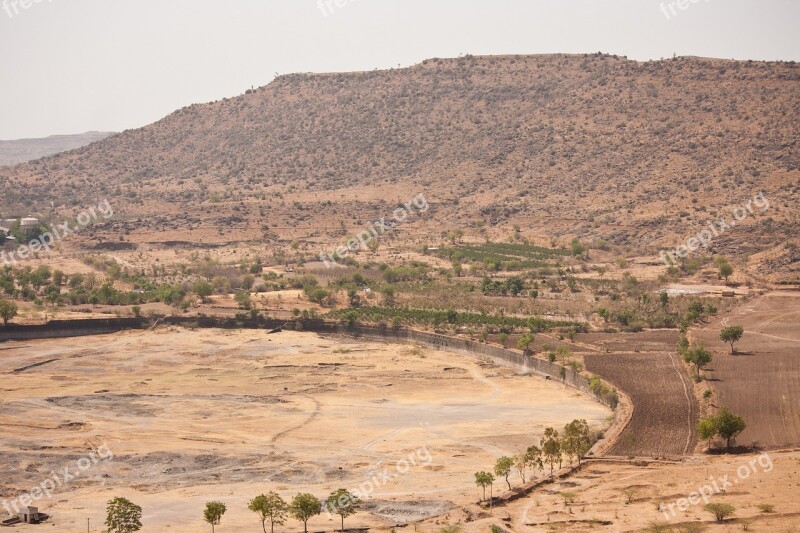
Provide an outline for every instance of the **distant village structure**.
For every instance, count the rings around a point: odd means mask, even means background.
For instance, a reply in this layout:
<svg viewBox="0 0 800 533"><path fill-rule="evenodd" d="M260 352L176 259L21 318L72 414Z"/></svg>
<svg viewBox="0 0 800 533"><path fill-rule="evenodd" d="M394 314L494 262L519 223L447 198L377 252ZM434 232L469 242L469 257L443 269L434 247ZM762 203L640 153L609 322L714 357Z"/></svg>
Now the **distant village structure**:
<svg viewBox="0 0 800 533"><path fill-rule="evenodd" d="M34 229L38 229L39 225L39 220L36 218L29 217L27 218L21 218L20 225L22 229L29 230Z"/></svg>
<svg viewBox="0 0 800 533"><path fill-rule="evenodd" d="M40 226L39 218L29 217L19 219L15 218L0 219L0 233L2 233L6 240L12 241L16 240L15 236L11 234L14 228L17 224L22 231L27 236L35 234L38 230Z"/></svg>
<svg viewBox="0 0 800 533"><path fill-rule="evenodd" d="M18 515L12 518L1 521L0 526L10 527L19 524L38 524L50 518L46 513L40 513L37 507L28 506L22 509L18 514Z"/></svg>

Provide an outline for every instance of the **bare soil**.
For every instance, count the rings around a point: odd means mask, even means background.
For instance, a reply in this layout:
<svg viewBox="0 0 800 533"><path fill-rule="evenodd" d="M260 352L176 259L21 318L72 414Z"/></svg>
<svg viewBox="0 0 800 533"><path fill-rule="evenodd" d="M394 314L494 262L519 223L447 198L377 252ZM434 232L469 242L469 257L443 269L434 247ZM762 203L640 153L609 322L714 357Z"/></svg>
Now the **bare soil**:
<svg viewBox="0 0 800 533"><path fill-rule="evenodd" d="M12 499L40 482L52 472L70 465L105 442L115 458L99 462L57 491L52 499L37 502L59 532L102 522L106 500L124 495L144 508L144 531L195 532L202 527L202 509L206 501L221 499L230 509L222 524L230 532L260 527L256 515L246 510L247 499L273 489L288 498L305 491L324 497L337 488L366 491L370 505L351 522L379 527L422 519L472 501L474 471L491 469L497 456L515 454L537 441L546 426L560 427L575 418L586 418L593 428L604 429L611 411L588 397L555 382L527 376L472 358L415 347L289 332L268 336L262 331L189 330L168 328L152 331L47 341L5 343L0 348L3 365L0 418L0 498ZM325 514L311 523L312 530L332 529L338 522Z"/></svg>
<svg viewBox="0 0 800 533"><path fill-rule="evenodd" d="M692 336L712 351L714 359L707 372L711 386L716 395L711 402L714 407L725 406L745 419L748 428L738 437L738 444L749 446L753 444L768 448L781 448L800 445L800 322L800 292L776 291L758 297L742 305L729 314L711 322L706 327L692 332ZM742 341L736 345L737 355L731 355L730 346L719 339L720 330L727 325L743 325L745 332Z"/></svg>
<svg viewBox="0 0 800 533"><path fill-rule="evenodd" d="M676 351L677 337L675 331L653 331L646 334L591 334L580 337L585 342L592 342L603 347L605 353L584 354L584 359L587 370L600 375L626 393L632 399L634 406L633 416L617 442L609 451L609 455L636 456L679 456L692 454L696 441L695 428L698 415L698 408L690 378Z"/></svg>

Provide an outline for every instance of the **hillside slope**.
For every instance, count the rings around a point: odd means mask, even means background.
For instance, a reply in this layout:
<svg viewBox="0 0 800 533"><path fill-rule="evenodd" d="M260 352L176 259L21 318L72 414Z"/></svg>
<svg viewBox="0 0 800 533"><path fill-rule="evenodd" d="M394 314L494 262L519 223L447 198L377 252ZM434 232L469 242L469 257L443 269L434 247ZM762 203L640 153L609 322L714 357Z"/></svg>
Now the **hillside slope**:
<svg viewBox="0 0 800 533"><path fill-rule="evenodd" d="M431 215L441 222L436 229L480 223L493 227L518 224L531 233L596 235L617 244L640 248L672 247L762 190L770 200L770 211L715 241L716 247L731 254L771 251L764 260L780 263L779 254L796 252L781 247L798 233L797 194L800 190L800 70L795 63L740 62L691 58L642 63L605 55L436 58L407 69L343 74L296 74L279 77L273 83L235 98L184 108L150 126L125 132L76 151L0 171L1 210L41 211L52 202L70 210L102 195L128 216L124 230L135 233L146 226L190 230L221 226L245 233L283 226L300 238L326 234L333 220L357 227L358 219L387 212L397 202L423 192L436 208Z"/></svg>

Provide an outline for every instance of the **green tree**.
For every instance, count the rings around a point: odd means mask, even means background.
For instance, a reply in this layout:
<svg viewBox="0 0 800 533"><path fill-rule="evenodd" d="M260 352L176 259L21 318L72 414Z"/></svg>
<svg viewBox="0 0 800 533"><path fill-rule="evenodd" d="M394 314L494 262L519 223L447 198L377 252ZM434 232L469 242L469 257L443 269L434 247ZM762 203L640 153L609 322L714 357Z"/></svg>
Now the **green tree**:
<svg viewBox="0 0 800 533"><path fill-rule="evenodd" d="M713 438L717 435L717 431L716 422L714 417L707 417L702 419L698 422L697 431L698 435L700 439L708 441L709 449L711 446L711 442Z"/></svg>
<svg viewBox="0 0 800 533"><path fill-rule="evenodd" d="M2 318L4 325L8 325L9 321L13 319L17 315L18 311L17 305L13 302L1 299L0 300L0 318Z"/></svg>
<svg viewBox="0 0 800 533"><path fill-rule="evenodd" d="M504 477L507 483L509 490L511 489L511 485L509 480L509 476L514 465L514 459L505 456L498 459L495 465L494 470L495 475L502 477Z"/></svg>
<svg viewBox="0 0 800 533"><path fill-rule="evenodd" d="M720 339L724 342L728 342L731 346L731 354L736 354L734 344L742 339L744 332L744 328L741 326L729 326L722 329L720 335Z"/></svg>
<svg viewBox="0 0 800 533"><path fill-rule="evenodd" d="M214 293L214 287L209 283L205 281L200 281L195 284L193 288L193 292L200 297L203 303L207 303L209 297Z"/></svg>
<svg viewBox="0 0 800 533"><path fill-rule="evenodd" d="M717 433L720 437L726 439L726 447L730 449L732 440L733 440L746 429L746 424L743 418L730 412L726 407L722 407L718 412L715 418L715 422Z"/></svg>
<svg viewBox="0 0 800 533"><path fill-rule="evenodd" d="M262 523L262 529L266 532L265 524L268 519L271 524L271 532L274 533L274 524L283 525L287 514L288 506L286 502L276 493L271 491L267 494L263 494L258 496L249 502L248 509L260 515Z"/></svg>
<svg viewBox="0 0 800 533"><path fill-rule="evenodd" d="M506 289L512 296L516 296L520 294L524 289L524 284L522 279L518 276L512 276L506 280L505 285Z"/></svg>
<svg viewBox="0 0 800 533"><path fill-rule="evenodd" d="M521 337L517 343L517 348L522 350L526 352L530 344L534 342L534 334L528 333Z"/></svg>
<svg viewBox="0 0 800 533"><path fill-rule="evenodd" d="M729 504L721 503L710 503L704 506L704 508L706 511L714 515L717 522L723 522L725 518L731 515L735 512L735 507Z"/></svg>
<svg viewBox="0 0 800 533"><path fill-rule="evenodd" d="M293 499L289 507L289 513L296 519L303 522L304 526L304 533L308 533L307 523L309 519L321 513L322 507L320 500L311 494L307 493L298 493Z"/></svg>
<svg viewBox="0 0 800 533"><path fill-rule="evenodd" d="M484 471L480 471L475 473L475 484L483 489L483 496L482 501L486 501L486 496L485 492L487 487L491 487L495 479L493 475L489 472Z"/></svg>
<svg viewBox="0 0 800 533"><path fill-rule="evenodd" d="M719 256L715 259L715 263L719 270L720 277L724 278L726 283L728 282L728 278L735 272L733 268L724 256Z"/></svg>
<svg viewBox="0 0 800 533"><path fill-rule="evenodd" d="M534 473L533 475L535 478L535 470L543 470L542 451L539 447L535 445L530 445L526 451L529 463L533 469Z"/></svg>
<svg viewBox="0 0 800 533"><path fill-rule="evenodd" d="M553 427L547 427L545 431L540 443L544 460L550 467L550 475L552 475L555 463L561 463L562 457L561 441L558 432Z"/></svg>
<svg viewBox="0 0 800 533"><path fill-rule="evenodd" d="M124 498L117 497L107 502L107 517L105 523L108 529L108 533L132 533L141 530L142 526L141 521L142 511L141 507Z"/></svg>
<svg viewBox="0 0 800 533"><path fill-rule="evenodd" d="M204 520L212 526L212 533L215 529L215 526L220 524L222 516L224 515L227 509L224 503L216 501L207 502L204 512Z"/></svg>
<svg viewBox="0 0 800 533"><path fill-rule="evenodd" d="M359 502L359 498L355 494L351 493L345 489L340 489L330 494L326 502L326 507L328 511L337 514L341 517L341 531L344 532L344 519L356 513Z"/></svg>
<svg viewBox="0 0 800 533"><path fill-rule="evenodd" d="M563 450L572 465L572 458L576 456L579 466L582 457L591 449L591 440L590 433L587 421L582 419L578 420L576 419L565 426L562 441Z"/></svg>
<svg viewBox="0 0 800 533"><path fill-rule="evenodd" d="M59 286L55 285L49 285L45 290L46 300L51 303L54 307L61 295L61 290Z"/></svg>
<svg viewBox="0 0 800 533"><path fill-rule="evenodd" d="M684 354L684 360L689 363L694 364L698 372L708 365L712 360L711 354L702 347L699 347L694 349L686 350Z"/></svg>

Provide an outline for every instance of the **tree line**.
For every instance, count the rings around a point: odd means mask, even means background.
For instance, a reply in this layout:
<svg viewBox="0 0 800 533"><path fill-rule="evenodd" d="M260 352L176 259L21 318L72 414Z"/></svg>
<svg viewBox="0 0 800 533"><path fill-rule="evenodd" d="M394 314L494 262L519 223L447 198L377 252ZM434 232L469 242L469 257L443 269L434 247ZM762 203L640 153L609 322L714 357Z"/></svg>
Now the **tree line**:
<svg viewBox="0 0 800 533"><path fill-rule="evenodd" d="M267 522L270 526L270 533L274 533L276 525L283 525L289 516L303 523L304 532L308 533L308 521L315 516L320 515L323 511L340 516L342 532L344 529L344 520L359 510L360 500L356 495L344 489L338 489L330 494L324 501L309 493L298 493L289 503L274 491L256 496L248 504L248 509L257 515L262 525L263 532L267 533ZM106 524L109 533L134 533L142 529L142 508L125 498L117 497L108 502ZM227 505L219 500L206 503L203 513L203 520L210 525L213 533L227 511Z"/></svg>
<svg viewBox="0 0 800 533"><path fill-rule="evenodd" d="M492 489L495 481L499 478L503 479L511 491L512 485L509 478L516 473L522 484L526 484L528 471L534 477L537 470L544 472L548 466L552 477L556 463L561 470L565 457L571 466L574 459L580 464L582 459L589 451L596 440L591 433L587 421L577 419L565 425L562 433L551 427L546 428L543 435L540 439L539 445L530 445L526 451L512 457L504 456L497 459L493 471L480 471L475 473L475 484L482 489L482 501L486 501L486 488Z"/></svg>

